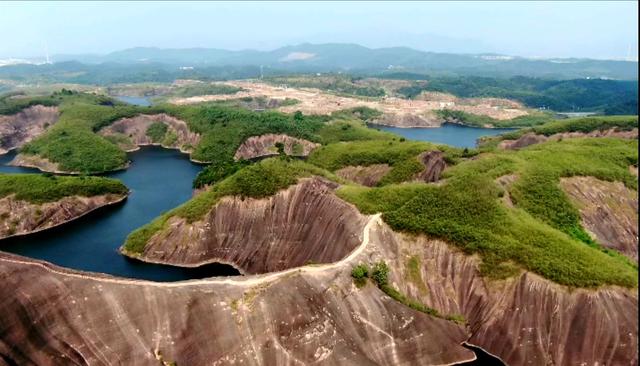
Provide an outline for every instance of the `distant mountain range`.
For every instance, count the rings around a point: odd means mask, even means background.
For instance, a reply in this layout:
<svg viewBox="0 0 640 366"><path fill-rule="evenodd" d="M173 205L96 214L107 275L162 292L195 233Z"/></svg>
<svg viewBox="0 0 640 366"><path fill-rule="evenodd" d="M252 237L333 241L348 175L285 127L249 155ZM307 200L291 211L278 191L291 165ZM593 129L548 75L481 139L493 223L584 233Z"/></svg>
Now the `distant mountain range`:
<svg viewBox="0 0 640 366"><path fill-rule="evenodd" d="M173 72L177 69L190 70L221 68L228 70L232 68L261 68L268 74L287 72L342 72L354 74L376 75L388 73L412 73L428 75L468 75L498 77L526 76L559 79L594 78L638 80L638 63L629 61L581 59L532 59L494 54L458 54L425 52L403 47L383 48L373 49L354 44L301 44L294 46L288 46L269 51L246 50L234 51L208 48L166 49L142 47L127 49L103 55L53 55L52 60L57 63L72 62L86 64L91 70L97 64L108 65L113 68L122 65L134 65L138 68L160 69L166 72ZM5 73L0 71L0 76ZM5 66L1 69L13 66Z"/></svg>
<svg viewBox="0 0 640 366"><path fill-rule="evenodd" d="M408 71L422 73L442 73L469 74L491 76L513 76L518 75L557 78L595 78L638 79L638 62L588 59L531 59L493 54L457 54L425 52L403 47L373 49L354 44L301 44L294 46L288 46L269 51L244 50L238 51L205 48L167 49L139 47L113 52L102 56L90 55L64 55L54 56L55 61L67 61L71 60L87 63L103 63L107 62L130 63L158 63L176 65L186 67L209 66L260 66L289 71L352 72Z"/></svg>

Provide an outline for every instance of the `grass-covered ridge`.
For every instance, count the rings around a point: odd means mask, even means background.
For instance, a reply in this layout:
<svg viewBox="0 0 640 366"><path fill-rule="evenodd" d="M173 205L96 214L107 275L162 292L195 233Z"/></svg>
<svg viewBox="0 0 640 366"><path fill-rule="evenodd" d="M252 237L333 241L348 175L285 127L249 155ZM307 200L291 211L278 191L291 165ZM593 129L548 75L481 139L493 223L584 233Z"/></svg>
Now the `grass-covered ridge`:
<svg viewBox="0 0 640 366"><path fill-rule="evenodd" d="M312 176L322 176L337 181L341 180L327 171L302 161L283 157L277 157L264 160L254 164L246 166L213 185L184 204L159 217L150 223L136 230L129 235L123 247L126 252L133 254L142 252L149 239L159 231L163 230L168 219L172 217L180 217L192 222L202 219L206 213L212 209L223 196L236 196L256 198L262 198L270 196L296 183L301 178Z"/></svg>
<svg viewBox="0 0 640 366"><path fill-rule="evenodd" d="M83 176L79 177L59 176L32 174L0 174L0 198L15 194L16 199L38 204L55 201L70 196L83 196L88 197L106 194L112 194L125 195L128 191L127 187L119 181L115 179L99 177L87 177Z"/></svg>
<svg viewBox="0 0 640 366"><path fill-rule="evenodd" d="M515 140L528 133L533 133L546 136L550 136L555 134L577 132L586 134L595 131L604 131L614 129L621 131L629 131L638 128L638 116L592 116L588 117L574 118L556 120L552 120L540 125L521 129L495 136L483 138L480 142L481 147L485 148L494 148L501 140Z"/></svg>
<svg viewBox="0 0 640 366"><path fill-rule="evenodd" d="M504 120L495 119L489 116L472 114L462 111L446 109L435 111L439 117L449 122L459 123L468 126L484 128L519 128L539 125L553 120L553 116L547 113L535 111L530 111L528 115L517 117L512 119Z"/></svg>
<svg viewBox="0 0 640 366"><path fill-rule="evenodd" d="M332 143L314 150L307 161L330 171L334 171L347 166L367 166L375 164L387 164L393 168L380 180L379 185L383 185L408 181L416 174L423 170L424 166L419 162L418 157L423 151L440 150L444 153L445 160L450 164L454 164L464 156L473 156L475 152L466 151L448 146L416 141L408 141L395 135L378 132L380 140L360 140L345 142Z"/></svg>
<svg viewBox="0 0 640 366"><path fill-rule="evenodd" d="M532 271L561 284L580 287L589 287L610 284L632 287L637 286L637 268L617 253L605 251L590 241L580 224L578 213L558 186L560 177L579 175L595 176L600 179L622 181L629 187L637 189L637 180L628 172L628 166L637 161L637 141L626 141L619 139L597 139L593 138L550 142L516 152L511 151L487 153L474 160L463 161L445 172L446 183L441 186L418 184L391 185L378 188L369 188L350 186L343 187L337 192L341 197L355 204L365 213L383 212L383 219L395 229L444 239L468 252L481 254L483 262L481 269L484 274L497 279L515 274L520 268ZM507 193L497 186L494 179L507 174L515 174L518 178ZM509 208L500 202L500 196L510 194L516 208Z"/></svg>

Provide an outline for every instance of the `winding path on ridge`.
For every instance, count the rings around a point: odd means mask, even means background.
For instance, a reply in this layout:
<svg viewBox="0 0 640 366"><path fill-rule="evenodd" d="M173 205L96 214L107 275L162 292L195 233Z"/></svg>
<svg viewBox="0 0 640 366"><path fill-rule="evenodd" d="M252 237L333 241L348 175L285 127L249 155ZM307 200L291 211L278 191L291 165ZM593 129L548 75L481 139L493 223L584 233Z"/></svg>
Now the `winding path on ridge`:
<svg viewBox="0 0 640 366"><path fill-rule="evenodd" d="M314 265L309 265L266 274L252 275L244 277L218 278L213 278L198 280L191 280L165 283L145 280L130 279L111 277L103 277L80 273L73 270L63 270L51 267L44 262L31 261L0 257L0 261L33 266L39 266L50 272L66 276L96 281L128 285L139 285L170 288L216 284L231 285L249 287L260 285L272 282L293 273L317 273L344 266L348 264L366 249L370 241L370 231L374 224L380 225L381 214L369 215L369 219L363 230L362 239L361 244L347 256L336 262L326 264Z"/></svg>

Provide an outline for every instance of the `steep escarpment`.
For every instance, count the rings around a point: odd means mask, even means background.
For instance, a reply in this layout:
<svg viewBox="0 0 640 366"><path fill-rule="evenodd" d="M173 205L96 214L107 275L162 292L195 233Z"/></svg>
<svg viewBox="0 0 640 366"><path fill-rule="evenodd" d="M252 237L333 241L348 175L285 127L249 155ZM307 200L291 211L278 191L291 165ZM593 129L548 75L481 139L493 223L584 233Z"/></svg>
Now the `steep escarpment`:
<svg viewBox="0 0 640 366"><path fill-rule="evenodd" d="M183 266L197 266L205 263L216 262L230 263L245 273L253 274L277 271L312 263L326 263L336 261L346 256L359 244L364 220L355 208L336 197L332 192L336 185L319 178L304 179L298 184L265 199L242 198L237 196L224 198L213 207L201 220L190 223L185 219L177 216L169 219L164 229L150 238L139 258L148 261Z"/></svg>
<svg viewBox="0 0 640 366"><path fill-rule="evenodd" d="M628 139L638 139L638 130L637 128L630 130L620 130L615 128L604 130L596 130L589 132L566 132L558 133L548 136L531 132L525 134L514 140L503 140L497 146L502 149L511 150L523 148L531 145L548 141L558 141L567 138L605 137L621 138Z"/></svg>
<svg viewBox="0 0 640 366"><path fill-rule="evenodd" d="M14 195L0 198L0 238L3 238L16 235L22 235L40 231L67 223L101 207L117 203L125 199L127 195L121 194L105 194L88 197L78 196L65 197L56 201L39 204L17 199Z"/></svg>
<svg viewBox="0 0 640 366"><path fill-rule="evenodd" d="M262 157L278 155L278 149L276 144L282 144L285 154L293 156L307 156L320 145L306 140L293 137L283 134L267 134L259 136L252 136L245 140L238 148L234 156L235 161L240 159L249 160Z"/></svg>
<svg viewBox="0 0 640 366"><path fill-rule="evenodd" d="M371 285L357 290L349 274L353 265L377 253L372 242L376 240L377 219L372 217L361 233L361 246L354 254L336 263L310 266L281 273L229 279L211 279L179 283L163 284L92 275L70 271L24 258L0 253L0 277L5 285L0 287L0 297L6 300L0 303L0 358L12 364L29 365L65 365L69 364L110 365L124 364L157 365L161 362L189 365L211 364L282 365L307 364L338 365L346 364L369 365L451 364L471 360L475 356L459 344L468 337L467 331L456 323L417 312L393 300Z"/></svg>
<svg viewBox="0 0 640 366"><path fill-rule="evenodd" d="M58 121L59 115L58 108L39 105L35 105L24 109L17 114L6 116L0 116L0 154L4 154L10 150L20 147L34 138L40 135L49 127L53 125Z"/></svg>
<svg viewBox="0 0 640 366"><path fill-rule="evenodd" d="M607 182L591 177L573 177L561 179L560 185L579 210L583 225L595 238L597 242L608 248L614 249L637 261L638 257L638 201L637 192L628 188L622 182Z"/></svg>
<svg viewBox="0 0 640 366"><path fill-rule="evenodd" d="M135 150L142 145L160 145L164 147L178 149L186 153L191 152L200 140L200 135L190 130L187 123L164 113L158 114L141 114L131 118L123 118L104 128L100 132L101 135L109 137L123 149L127 151Z"/></svg>
<svg viewBox="0 0 640 366"><path fill-rule="evenodd" d="M468 341L499 357L510 365L636 364L638 360L638 299L636 290L616 287L606 287L598 289L572 289L552 283L529 272L524 272L506 280L490 280L480 275L478 258L466 255L441 241L395 233L386 228L379 232L379 239L372 242L384 243L369 260L385 259L391 269L391 283L401 292L443 314L461 314L468 325L471 335Z"/></svg>

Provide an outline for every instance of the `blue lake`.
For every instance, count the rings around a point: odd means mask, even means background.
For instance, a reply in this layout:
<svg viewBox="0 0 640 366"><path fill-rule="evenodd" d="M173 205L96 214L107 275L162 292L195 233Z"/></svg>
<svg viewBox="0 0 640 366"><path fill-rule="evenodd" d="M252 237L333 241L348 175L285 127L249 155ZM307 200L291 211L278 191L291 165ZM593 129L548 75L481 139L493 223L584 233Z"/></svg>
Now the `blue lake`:
<svg viewBox="0 0 640 366"><path fill-rule="evenodd" d="M125 96L115 96L114 98L123 102L134 105L141 106L149 106L152 104L149 98L147 97Z"/></svg>
<svg viewBox="0 0 640 366"><path fill-rule="evenodd" d="M402 128L377 125L369 125L370 128L374 128L400 135L408 139L422 141L435 142L463 148L467 147L470 148L476 147L476 140L483 136L489 136L501 134L506 132L513 131L513 129L489 129L463 126L458 124L446 123L437 128Z"/></svg>
<svg viewBox="0 0 640 366"><path fill-rule="evenodd" d="M132 163L129 169L108 174L106 176L120 179L131 191L127 200L118 205L103 208L62 226L31 235L0 240L0 250L48 261L65 267L94 272L101 272L119 276L160 281L173 281L224 275L238 275L237 271L230 266L219 264L213 264L194 269L189 269L145 263L127 258L119 253L118 249L124 242L130 232L152 220L164 212L176 207L189 199L192 194L192 181L203 166L191 163L186 156L175 150L170 150L157 147L145 147L128 155ZM5 166L15 155L14 151L0 157L0 172L9 173L29 173L37 170Z"/></svg>

